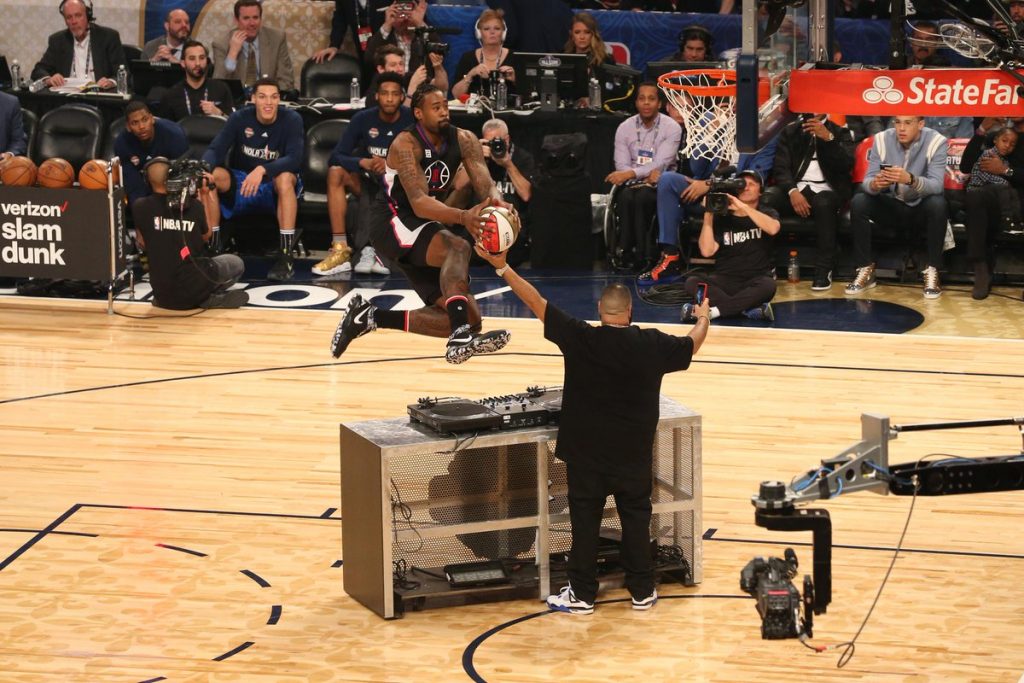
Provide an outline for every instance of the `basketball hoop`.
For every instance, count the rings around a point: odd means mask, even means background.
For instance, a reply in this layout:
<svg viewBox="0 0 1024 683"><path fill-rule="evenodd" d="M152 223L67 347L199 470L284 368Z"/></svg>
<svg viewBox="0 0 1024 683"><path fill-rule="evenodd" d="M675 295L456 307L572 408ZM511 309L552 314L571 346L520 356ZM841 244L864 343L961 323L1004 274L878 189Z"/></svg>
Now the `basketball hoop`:
<svg viewBox="0 0 1024 683"><path fill-rule="evenodd" d="M713 162L724 160L734 163L738 160L739 155L736 145L736 75L734 70L714 69L697 69L669 72L659 77L658 85L672 104L679 112L684 121L686 142L682 151L691 158L701 158Z"/></svg>

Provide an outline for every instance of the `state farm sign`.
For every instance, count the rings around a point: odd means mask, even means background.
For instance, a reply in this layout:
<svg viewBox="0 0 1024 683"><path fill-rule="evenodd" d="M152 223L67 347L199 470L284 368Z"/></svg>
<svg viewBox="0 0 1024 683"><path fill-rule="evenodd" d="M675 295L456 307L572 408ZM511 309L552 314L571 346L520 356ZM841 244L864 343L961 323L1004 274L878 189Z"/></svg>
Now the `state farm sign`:
<svg viewBox="0 0 1024 683"><path fill-rule="evenodd" d="M856 70L842 71L799 70L792 73L789 96L789 107L793 112L838 113L853 115L989 116L1024 116L1020 83L1009 74L993 69L912 69L901 71Z"/></svg>

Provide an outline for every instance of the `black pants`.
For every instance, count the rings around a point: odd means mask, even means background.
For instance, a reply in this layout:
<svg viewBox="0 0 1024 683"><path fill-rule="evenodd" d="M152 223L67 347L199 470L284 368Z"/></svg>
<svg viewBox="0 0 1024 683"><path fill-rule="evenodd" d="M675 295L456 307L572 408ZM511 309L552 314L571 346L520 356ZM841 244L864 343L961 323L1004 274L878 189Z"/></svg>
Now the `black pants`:
<svg viewBox="0 0 1024 683"><path fill-rule="evenodd" d="M808 188L800 191L810 204L811 210L810 218L814 221L816 232L816 250L815 267L820 270L829 271L833 269L835 257L840 205L838 193L830 190L815 193ZM781 217L797 216L788 195L778 196L775 202L775 206Z"/></svg>
<svg viewBox="0 0 1024 683"><path fill-rule="evenodd" d="M704 280L708 285L707 296L712 307L717 307L722 317L737 315L748 309L770 302L776 292L777 286L775 280L769 275L750 277L738 277L713 273L704 278L693 276L687 278L683 288L691 297L695 297L698 283Z"/></svg>
<svg viewBox="0 0 1024 683"><path fill-rule="evenodd" d="M625 584L631 595L638 600L648 597L654 591L654 579L650 545L650 529L652 510L651 498L652 486L650 468L635 477L601 474L586 466L567 463L568 496L572 537L572 545L568 565L568 575L571 586L577 598L593 604L598 590L597 569L597 556L602 516L607 495L613 495L622 529L620 562L625 574Z"/></svg>
<svg viewBox="0 0 1024 683"><path fill-rule="evenodd" d="M620 232L619 245L625 255L631 250L635 250L638 260L649 260L654 257L655 243L652 227L652 220L656 212L657 200L657 189L648 185L643 184L620 189L616 195L616 210L619 221Z"/></svg>
<svg viewBox="0 0 1024 683"><path fill-rule="evenodd" d="M871 195L866 193L857 193L851 201L851 221L853 236L855 266L862 267L874 262L871 253L871 237L872 225L885 225L903 228L923 225L926 234L928 261L926 265L941 268L944 242L947 224L947 203L943 195L930 195L915 206L909 206L888 194Z"/></svg>
<svg viewBox="0 0 1024 683"><path fill-rule="evenodd" d="M966 227L968 239L967 256L971 262L988 261L989 240L1006 226L1009 221L1020 221L1020 199L1016 190L1009 186L991 184L968 189L965 194Z"/></svg>

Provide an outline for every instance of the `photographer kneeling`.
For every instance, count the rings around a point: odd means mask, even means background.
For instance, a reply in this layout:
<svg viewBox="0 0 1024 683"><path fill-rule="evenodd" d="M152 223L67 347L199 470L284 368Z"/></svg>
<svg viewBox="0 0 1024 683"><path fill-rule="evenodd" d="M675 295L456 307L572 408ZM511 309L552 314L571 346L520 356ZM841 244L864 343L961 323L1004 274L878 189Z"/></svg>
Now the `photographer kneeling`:
<svg viewBox="0 0 1024 683"><path fill-rule="evenodd" d="M200 197L210 191L204 183L204 169L200 161L179 159L172 164L166 157L155 157L144 166L144 175L152 190L152 194L134 201L132 208L138 242L148 256L154 306L173 310L184 310L196 308L238 308L249 301L245 291L228 291L245 270L243 260L234 254L223 254L210 258L202 256L204 242L211 234Z"/></svg>
<svg viewBox="0 0 1024 683"><path fill-rule="evenodd" d="M728 191L708 193L698 246L703 257L716 259L714 272L707 276L708 298L716 304L709 311L711 319L741 314L756 320L774 320L774 315L770 303L776 291L772 240L782 227L774 209L759 206L764 184L761 175L753 169L739 172L736 178L712 183L715 190L724 185ZM700 277L690 276L683 287L688 294L695 297ZM683 304L682 316L683 322L694 319L694 304Z"/></svg>

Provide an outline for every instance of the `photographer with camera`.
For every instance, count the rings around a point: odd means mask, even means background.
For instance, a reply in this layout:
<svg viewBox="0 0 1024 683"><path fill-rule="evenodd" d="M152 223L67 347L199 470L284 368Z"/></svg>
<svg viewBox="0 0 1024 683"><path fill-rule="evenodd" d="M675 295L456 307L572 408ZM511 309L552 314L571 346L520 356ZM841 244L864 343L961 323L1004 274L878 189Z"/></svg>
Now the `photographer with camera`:
<svg viewBox="0 0 1024 683"><path fill-rule="evenodd" d="M186 310L196 308L237 308L248 302L248 295L243 291L228 291L244 272L243 260L234 254L224 254L209 258L202 256L204 241L211 235L201 199L211 192L205 181L207 167L200 161L188 159L171 162L165 157L159 156L148 161L143 169L152 193L131 204L138 242L148 256L150 281L153 292L153 305L172 310Z"/></svg>
<svg viewBox="0 0 1024 683"><path fill-rule="evenodd" d="M728 177L718 175L712 179L705 201L705 213L697 245L703 258L715 257L715 270L705 278L693 276L687 278L683 289L694 298L702 278L708 285L707 295L715 304L709 312L712 319L742 314L753 320L774 320L770 301L776 292L772 239L782 228L776 211L760 204L764 181L757 171L747 170ZM683 322L695 319L695 304L687 303L682 308Z"/></svg>
<svg viewBox="0 0 1024 683"><path fill-rule="evenodd" d="M379 48L386 45L392 45L401 49L404 55L404 73L408 75L409 81L405 90L412 94L423 82L429 82L447 93L449 86L447 72L443 67L444 57L448 49L448 44L439 42L436 35L419 30L427 26L425 19L427 4L426 0L394 2L384 10L385 17L383 25L369 40L367 46L367 54L376 55Z"/></svg>
<svg viewBox="0 0 1024 683"><path fill-rule="evenodd" d="M481 142L483 154L490 176L503 199L515 208L522 221L519 235L511 250L510 258L514 263L523 261L528 253L529 239L528 204L533 192L532 179L536 171L536 164L533 156L526 150L512 143L507 125L503 120L495 118L487 121L482 125ZM464 167L460 167L455 178L455 192L468 194L472 190L469 176ZM460 200L459 205L467 202Z"/></svg>

